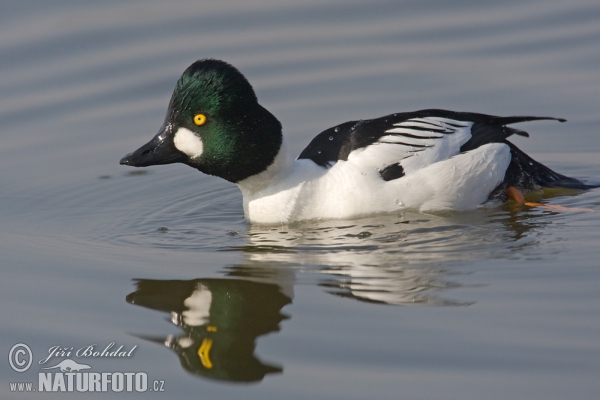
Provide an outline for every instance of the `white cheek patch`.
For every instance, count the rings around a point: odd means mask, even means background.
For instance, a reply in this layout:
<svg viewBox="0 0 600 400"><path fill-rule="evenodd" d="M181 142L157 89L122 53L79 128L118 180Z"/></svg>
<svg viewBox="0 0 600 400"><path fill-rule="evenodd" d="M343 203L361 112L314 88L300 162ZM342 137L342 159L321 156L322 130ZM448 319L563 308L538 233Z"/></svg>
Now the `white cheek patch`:
<svg viewBox="0 0 600 400"><path fill-rule="evenodd" d="M203 152L203 144L202 140L191 131L185 128L179 128L174 136L174 144L177 149L187 155L191 158L195 158L200 156Z"/></svg>
<svg viewBox="0 0 600 400"><path fill-rule="evenodd" d="M199 283L197 288L189 297L185 299L183 303L188 309L182 312L182 315L185 323L190 326L201 326L209 322L210 313L210 309L212 301L212 294L208 287Z"/></svg>

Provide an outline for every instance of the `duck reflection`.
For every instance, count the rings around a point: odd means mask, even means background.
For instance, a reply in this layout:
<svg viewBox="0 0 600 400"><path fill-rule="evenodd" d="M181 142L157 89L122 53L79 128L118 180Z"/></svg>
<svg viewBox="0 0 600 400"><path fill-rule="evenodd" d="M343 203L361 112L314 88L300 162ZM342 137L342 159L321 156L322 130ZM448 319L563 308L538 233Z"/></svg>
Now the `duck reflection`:
<svg viewBox="0 0 600 400"><path fill-rule="evenodd" d="M145 339L164 344L177 354L184 369L194 374L218 380L245 382L261 381L267 374L282 372L282 367L262 362L255 354L257 337L273 332L279 331L279 323L287 317L280 311L284 306L291 303L292 299L276 284L237 279L198 279L189 281L175 280L140 280L136 282L137 290L127 296L127 302L140 306L169 313L172 322L184 332L179 336L156 337L140 336Z"/></svg>
<svg viewBox="0 0 600 400"><path fill-rule="evenodd" d="M460 280L460 274L472 272L459 268L473 260L503 258L519 259L536 255L538 245L545 240L544 230L535 228L553 222L542 217L550 215L546 210L536 215L495 209L464 213L438 214L407 213L348 221L313 222L291 226L265 227L250 226L245 234L233 236L231 240L240 245L229 245L219 250L238 252L244 257L241 263L225 266L221 272L227 279L164 280L136 280L137 290L126 297L129 303L171 314L171 322L184 331L179 335L142 338L166 345L179 356L183 368L196 375L218 380L244 382L261 381L266 375L281 372L283 367L261 361L255 354L257 338L280 330L280 322L287 318L281 308L292 303L294 284L322 287L327 293L364 302L397 305L467 306L474 302L447 298L446 291L466 286L449 278Z"/></svg>
<svg viewBox="0 0 600 400"><path fill-rule="evenodd" d="M438 296L434 292L464 286L458 283L450 281L444 278L448 271L437 269L395 268L389 269L374 269L368 266L347 268L332 268L322 271L337 276L321 284L330 294L366 302L394 305L421 305L444 306L464 306L472 304L472 302L455 300Z"/></svg>
<svg viewBox="0 0 600 400"><path fill-rule="evenodd" d="M253 226L249 228L247 242L242 246L225 250L243 251L246 257L246 271L251 271L253 266L267 263L278 264L303 272L302 279L306 279L307 272L319 275L315 283L331 294L366 302L397 305L466 306L474 303L468 299L452 299L445 296L446 291L466 286L453 280L465 273L451 264L463 266L473 260L503 257L518 258L521 253L524 257L544 239L542 233L535 231L540 224L548 223L531 215L517 214L496 209L490 210L482 209L468 213L425 214L408 212L396 215L381 216L350 221L328 221L267 228Z"/></svg>

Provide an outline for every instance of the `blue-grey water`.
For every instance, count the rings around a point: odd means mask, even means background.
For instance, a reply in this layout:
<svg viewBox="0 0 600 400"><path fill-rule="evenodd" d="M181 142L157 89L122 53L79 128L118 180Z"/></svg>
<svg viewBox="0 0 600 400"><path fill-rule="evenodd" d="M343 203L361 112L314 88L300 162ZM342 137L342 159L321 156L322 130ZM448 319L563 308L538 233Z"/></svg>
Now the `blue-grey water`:
<svg viewBox="0 0 600 400"><path fill-rule="evenodd" d="M0 178L1 328L0 395L3 399L72 398L333 399L596 399L600 397L600 189L582 193L546 192L544 202L569 208L564 210L510 206L472 211L429 214L410 212L352 220L315 222L265 228L245 223L238 188L179 164L138 170L117 165L120 158L153 137L161 124L174 83L185 68L198 58L221 58L238 67L251 81L262 104L280 119L294 151L298 154L314 135L341 122L428 107L506 115L545 115L569 119L567 123L544 121L518 125L532 136L513 140L520 148L559 172L594 182L600 182L600 3L596 1L327 1L44 1L0 3ZM25 393L12 391L10 383L33 382L36 390L41 372L55 378L61 370L41 370L67 358L91 367L88 372L146 372L150 387L164 392ZM31 348L32 366L21 374L12 369L7 356L19 342ZM124 357L76 356L78 350L92 345L100 352L112 343L130 353ZM28 354L14 351L13 364L24 365ZM66 350L40 365L55 345Z"/></svg>

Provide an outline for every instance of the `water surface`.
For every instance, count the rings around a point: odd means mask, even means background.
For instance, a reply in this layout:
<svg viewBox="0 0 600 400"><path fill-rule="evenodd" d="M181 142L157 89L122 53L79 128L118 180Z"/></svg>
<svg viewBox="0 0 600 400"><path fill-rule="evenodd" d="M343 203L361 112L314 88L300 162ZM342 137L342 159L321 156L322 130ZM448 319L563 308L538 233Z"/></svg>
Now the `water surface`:
<svg viewBox="0 0 600 400"><path fill-rule="evenodd" d="M92 366L92 371L142 371L165 383L163 397L239 398L510 399L593 399L600 393L599 190L584 193L546 192L544 203L598 211L564 211L510 206L459 213L401 213L353 220L308 222L276 227L251 226L244 221L239 189L182 165L130 169L117 165L123 155L149 140L160 127L173 86L182 71L197 58L222 58L238 67L254 85L260 102L280 119L294 151L298 154L314 135L341 122L424 108L443 108L503 115L547 115L569 119L566 124L544 121L518 125L532 136L513 141L538 160L564 174L599 182L600 7L595 1L448 2L235 1L207 4L181 0L168 2L12 1L1 5L0 22L0 166L0 246L2 254L2 350L6 355L15 343L28 343L34 354L33 368L20 374L0 362L2 398L38 398L40 394L12 393L9 382L37 382L40 360L52 346L80 348L91 344L137 346L133 357L76 359ZM88 393L85 398L109 398L116 394ZM123 397L146 398L150 393L126 393Z"/></svg>

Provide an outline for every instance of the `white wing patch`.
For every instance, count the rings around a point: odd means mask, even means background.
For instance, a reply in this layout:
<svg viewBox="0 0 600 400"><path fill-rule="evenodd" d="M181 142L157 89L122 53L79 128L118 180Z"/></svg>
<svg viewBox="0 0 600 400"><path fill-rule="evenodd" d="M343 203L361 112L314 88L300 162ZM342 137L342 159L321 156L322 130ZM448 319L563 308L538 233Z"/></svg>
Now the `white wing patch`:
<svg viewBox="0 0 600 400"><path fill-rule="evenodd" d="M357 149L348 156L348 160L366 166L381 169L396 163L400 163L404 171L408 175L426 166L459 154L461 146L471 138L471 130L472 122L460 121L437 117L424 117L411 119L394 124L394 128L384 131L390 135L383 136L375 143L365 148Z"/></svg>

